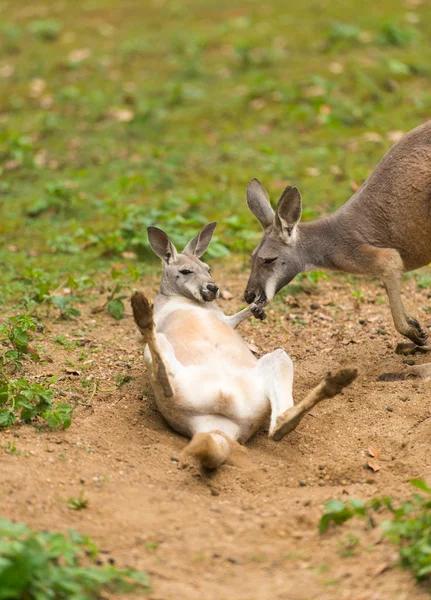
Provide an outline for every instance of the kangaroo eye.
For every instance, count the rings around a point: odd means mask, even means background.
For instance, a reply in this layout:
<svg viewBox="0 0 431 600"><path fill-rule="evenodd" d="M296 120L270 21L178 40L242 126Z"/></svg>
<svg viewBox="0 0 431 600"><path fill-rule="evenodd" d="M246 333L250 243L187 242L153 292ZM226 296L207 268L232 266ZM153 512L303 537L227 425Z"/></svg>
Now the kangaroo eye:
<svg viewBox="0 0 431 600"><path fill-rule="evenodd" d="M181 270L180 269L180 273L184 275L188 275L193 273L193 271L185 269Z"/></svg>
<svg viewBox="0 0 431 600"><path fill-rule="evenodd" d="M275 258L267 258L263 260L263 263L266 264L270 264L274 262L277 258L278 257L273 257Z"/></svg>

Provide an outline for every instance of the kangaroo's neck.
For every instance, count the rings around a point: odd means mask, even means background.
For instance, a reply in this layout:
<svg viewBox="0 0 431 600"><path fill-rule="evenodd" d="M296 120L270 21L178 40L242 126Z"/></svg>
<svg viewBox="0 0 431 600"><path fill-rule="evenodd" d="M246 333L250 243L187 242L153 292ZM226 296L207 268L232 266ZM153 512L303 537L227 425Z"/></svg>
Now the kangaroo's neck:
<svg viewBox="0 0 431 600"><path fill-rule="evenodd" d="M342 228L338 222L339 218L336 212L332 215L312 222L298 224L298 239L297 244L298 254L304 271L323 268L330 269L337 269L336 250L342 238Z"/></svg>

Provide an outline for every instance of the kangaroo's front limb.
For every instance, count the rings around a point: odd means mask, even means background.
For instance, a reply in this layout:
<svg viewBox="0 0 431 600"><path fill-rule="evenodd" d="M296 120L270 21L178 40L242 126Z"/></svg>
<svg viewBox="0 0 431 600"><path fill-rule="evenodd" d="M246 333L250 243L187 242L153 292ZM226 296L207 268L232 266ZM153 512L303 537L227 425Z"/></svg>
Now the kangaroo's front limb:
<svg viewBox="0 0 431 600"><path fill-rule="evenodd" d="M150 350L152 361L152 371L150 374L154 384L161 386L165 397L173 396L173 390L169 378L167 368L157 342L154 330L153 307L143 293L136 291L131 299L131 302L135 321L144 339Z"/></svg>
<svg viewBox="0 0 431 600"><path fill-rule="evenodd" d="M279 441L288 433L294 430L305 415L317 404L323 400L331 398L340 393L343 389L351 384L356 379L358 372L356 368L347 368L339 370L335 375L328 374L322 382L315 388L301 401L296 405L277 417L276 423L274 428L270 433L270 437L275 441Z"/></svg>
<svg viewBox="0 0 431 600"><path fill-rule="evenodd" d="M266 317L266 315L262 308L257 305L253 303L246 307L246 308L231 316L224 316L224 322L229 325L232 329L236 329L243 321L251 316L255 316L258 320L264 320Z"/></svg>

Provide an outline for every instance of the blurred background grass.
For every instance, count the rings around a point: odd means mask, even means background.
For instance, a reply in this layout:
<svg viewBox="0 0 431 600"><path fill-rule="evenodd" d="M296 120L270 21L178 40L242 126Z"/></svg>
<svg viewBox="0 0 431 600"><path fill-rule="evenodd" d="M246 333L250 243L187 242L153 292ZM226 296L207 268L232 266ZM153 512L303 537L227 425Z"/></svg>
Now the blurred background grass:
<svg viewBox="0 0 431 600"><path fill-rule="evenodd" d="M382 0L376 4L355 0L305 0L301 2L213 1L61 0L55 1L3 0L0 6L0 267L3 274L0 301L29 304L35 279L52 289L72 275L77 286L120 262L128 265L124 277L134 280L155 266L147 247L146 227L154 223L166 229L180 246L206 221L219 220L217 238L210 251L213 257L249 252L260 235L259 227L245 206L244 191L249 178L258 177L268 188L274 202L288 182L302 190L305 220L315 218L334 210L351 196L397 137L431 117L431 4L424 0Z"/></svg>

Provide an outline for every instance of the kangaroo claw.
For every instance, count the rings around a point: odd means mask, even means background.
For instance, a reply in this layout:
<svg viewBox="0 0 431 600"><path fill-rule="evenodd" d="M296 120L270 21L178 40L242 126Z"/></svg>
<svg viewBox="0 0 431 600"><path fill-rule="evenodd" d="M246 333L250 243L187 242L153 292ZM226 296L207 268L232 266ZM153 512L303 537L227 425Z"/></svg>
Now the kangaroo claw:
<svg viewBox="0 0 431 600"><path fill-rule="evenodd" d="M266 314L262 307L256 304L252 304L251 306L250 304L250 309L254 317L262 321L266 319Z"/></svg>

